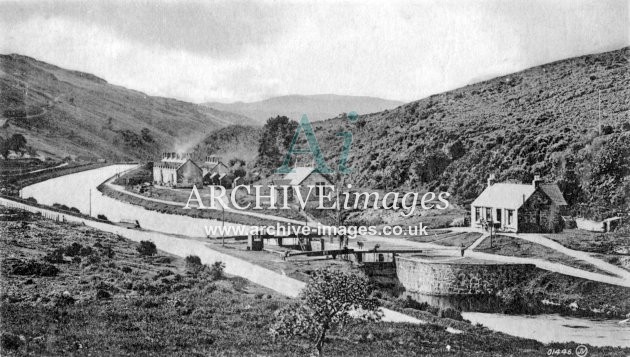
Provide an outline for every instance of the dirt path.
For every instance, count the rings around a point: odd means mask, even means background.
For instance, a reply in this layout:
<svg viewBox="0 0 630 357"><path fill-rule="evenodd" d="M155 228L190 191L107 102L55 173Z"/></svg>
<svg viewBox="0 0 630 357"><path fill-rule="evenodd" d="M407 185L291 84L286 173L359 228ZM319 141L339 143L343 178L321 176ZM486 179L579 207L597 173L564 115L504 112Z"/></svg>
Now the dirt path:
<svg viewBox="0 0 630 357"><path fill-rule="evenodd" d="M591 254L587 252L574 250L566 247L554 241L539 234L526 234L522 233L520 234L502 233L502 235L518 238L542 245L555 250L568 256L574 257L574 258L585 261L602 270L618 276L626 280L630 280L630 272L620 267L614 265L592 256Z"/></svg>

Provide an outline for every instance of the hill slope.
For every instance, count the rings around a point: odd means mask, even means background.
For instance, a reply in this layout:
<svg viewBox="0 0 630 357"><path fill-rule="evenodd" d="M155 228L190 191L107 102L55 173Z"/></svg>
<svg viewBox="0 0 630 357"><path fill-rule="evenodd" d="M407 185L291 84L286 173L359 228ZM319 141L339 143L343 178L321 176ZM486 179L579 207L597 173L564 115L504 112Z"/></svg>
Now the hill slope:
<svg viewBox="0 0 630 357"><path fill-rule="evenodd" d="M621 211L630 211L630 121L629 116L630 76L628 64L629 47L615 51L573 58L535 67L524 71L482 82L406 104L395 109L361 116L355 124L341 117L315 123L313 127L328 164L336 168L343 141L336 133L350 130L354 138L348 162L353 171L346 181L357 187L377 189L426 189L447 191L463 202L470 201L482 191L489 174L496 174L498 181L530 181L535 173L550 181L559 181L565 196L574 209L588 216L599 218ZM597 106L601 96L601 129ZM251 154L255 155L258 146L251 145Z"/></svg>
<svg viewBox="0 0 630 357"><path fill-rule="evenodd" d="M174 150L181 146L190 146L213 130L231 124L251 122L243 116L173 99L149 96L140 92L109 84L104 80L91 74L68 70L24 56L12 54L0 56L0 123L3 127L2 135L4 139L15 133L22 133L26 138L29 145L48 155L60 157L75 155L86 158L127 159L140 159L153 157L163 150Z"/></svg>
<svg viewBox="0 0 630 357"><path fill-rule="evenodd" d="M307 114L310 121L317 121L335 117L342 113L354 111L360 114L372 113L394 108L404 103L402 102L370 97L325 94L321 95L292 95L276 97L256 102L246 103L242 102L228 103L211 102L204 104L209 107L241 114L254 119L262 126L269 117L286 116L294 120L299 120L303 114Z"/></svg>
<svg viewBox="0 0 630 357"><path fill-rule="evenodd" d="M536 67L520 72L471 85L404 105L394 110L362 116L356 124L339 119L314 124L315 130L329 163L336 163L341 147L340 138L334 135L342 129L353 132L354 138L350 161L353 172L350 178L355 185L376 188L422 187L445 190L465 200L473 199L482 191L489 173L496 174L498 180L530 181L535 173L547 180L560 180L565 195L571 204L586 203L581 209L596 215L616 210L630 210L630 122L629 114L630 78L628 63L630 47L614 51L568 59ZM597 102L601 96L601 128Z"/></svg>

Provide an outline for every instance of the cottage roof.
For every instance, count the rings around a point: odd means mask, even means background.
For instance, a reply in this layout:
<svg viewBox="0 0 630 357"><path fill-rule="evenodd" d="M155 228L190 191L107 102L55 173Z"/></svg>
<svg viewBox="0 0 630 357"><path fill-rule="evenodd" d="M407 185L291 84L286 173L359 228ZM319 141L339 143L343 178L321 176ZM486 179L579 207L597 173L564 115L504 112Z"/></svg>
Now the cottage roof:
<svg viewBox="0 0 630 357"><path fill-rule="evenodd" d="M530 184L497 183L488 187L473 201L472 205L479 207L497 207L511 209L519 209L523 204L536 190L534 186ZM565 205L567 204L563 197L561 192L556 184L542 184L538 187L557 205Z"/></svg>
<svg viewBox="0 0 630 357"><path fill-rule="evenodd" d="M219 166L224 166L222 167L228 168L226 165L219 161L220 162L205 162L200 166L203 168L207 168L205 169L211 170Z"/></svg>
<svg viewBox="0 0 630 357"><path fill-rule="evenodd" d="M155 162L154 165L155 166L159 168L176 169L177 169L183 165L185 163L183 162L163 161L159 162Z"/></svg>
<svg viewBox="0 0 630 357"><path fill-rule="evenodd" d="M166 161L162 161L154 163L154 167L155 166L159 168L178 169L189 162L191 163L200 170L202 169L193 161L190 159L186 159L186 160L182 162Z"/></svg>
<svg viewBox="0 0 630 357"><path fill-rule="evenodd" d="M518 209L531 195L535 191L535 187L532 185L507 183L496 183L486 188L472 203L473 206L494 207L498 207L512 209Z"/></svg>
<svg viewBox="0 0 630 357"><path fill-rule="evenodd" d="M543 192L557 205L567 205L567 203L564 198L557 184L541 184L540 187Z"/></svg>
<svg viewBox="0 0 630 357"><path fill-rule="evenodd" d="M296 167L289 173L284 176L282 180L289 180L289 185L298 185L302 183L309 175L315 171L315 168L311 167Z"/></svg>

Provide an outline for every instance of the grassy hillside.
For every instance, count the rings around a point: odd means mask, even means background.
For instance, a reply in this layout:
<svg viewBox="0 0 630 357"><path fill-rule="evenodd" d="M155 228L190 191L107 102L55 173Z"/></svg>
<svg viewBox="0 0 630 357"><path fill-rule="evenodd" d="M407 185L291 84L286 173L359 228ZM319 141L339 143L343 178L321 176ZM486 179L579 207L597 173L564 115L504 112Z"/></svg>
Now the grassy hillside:
<svg viewBox="0 0 630 357"><path fill-rule="evenodd" d="M185 149L204 137L212 130L232 124L251 122L248 118L236 114L223 112L210 108L169 98L152 97L140 92L109 84L104 80L91 74L63 69L28 57L13 55L0 55L0 124L3 129L0 135L5 139L16 133L21 133L26 137L28 144L41 153L58 157L73 155L88 159L103 158L115 160L152 158L163 150Z"/></svg>
<svg viewBox="0 0 630 357"><path fill-rule="evenodd" d="M240 159L245 161L249 165L253 164L257 156L257 149L261 134L261 129L257 127L238 125L232 125L214 131L200 142L194 149L195 156L202 160L207 155L216 155L221 156L223 162L228 164L231 159Z"/></svg>
<svg viewBox="0 0 630 357"><path fill-rule="evenodd" d="M262 101L246 103L242 102L228 103L209 102L205 104L209 107L241 114L254 119L259 125L263 125L269 117L286 116L294 120L299 120L303 114L307 114L311 121L316 121L328 119L352 111L362 114L372 113L394 108L403 104L403 102L371 97L334 95L329 94L321 95L290 95L270 98Z"/></svg>
<svg viewBox="0 0 630 357"><path fill-rule="evenodd" d="M630 121L628 112L630 89L630 77L628 63L629 47L606 53L590 55L559 61L428 97L388 111L360 116L355 124L342 117L313 124L314 129L329 165L337 165L343 139L335 133L350 130L354 138L348 164L353 170L348 181L356 187L379 189L427 189L448 191L462 202L470 201L482 191L489 174L495 174L498 180L530 181L536 173L548 181L559 180L565 196L575 210L597 219L628 208L630 200ZM601 127L597 107L601 96Z"/></svg>

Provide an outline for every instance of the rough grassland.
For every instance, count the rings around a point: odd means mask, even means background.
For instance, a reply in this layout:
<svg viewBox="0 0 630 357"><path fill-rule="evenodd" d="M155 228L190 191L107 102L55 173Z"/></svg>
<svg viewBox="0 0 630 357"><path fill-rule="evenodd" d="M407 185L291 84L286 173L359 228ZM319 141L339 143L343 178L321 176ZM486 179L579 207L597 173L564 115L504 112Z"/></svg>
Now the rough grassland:
<svg viewBox="0 0 630 357"><path fill-rule="evenodd" d="M275 311L290 301L239 278L215 278L208 274L194 274L187 269L183 259L162 254L143 258L136 250L138 244L114 235L84 227L47 221L37 216L15 210L1 209L0 216L3 221L0 227L0 251L2 255L1 308L2 355L132 355L137 356L186 355L307 355L310 351L307 341L301 339L272 341L267 332ZM325 348L329 355L449 355L453 354L489 356L510 354L539 356L550 347L530 340L519 339L453 320L435 318L434 323L418 326L403 324L377 323L353 324L340 333L331 335ZM30 271L15 269L31 261L38 266L54 266L59 272L48 277L42 269ZM592 355L626 355L628 350L588 347ZM450 334L445 331L445 323L451 323L463 330L463 334ZM57 248L65 248L61 257L51 253ZM76 242L84 249L66 249ZM446 352L445 345L451 345L451 353Z"/></svg>

